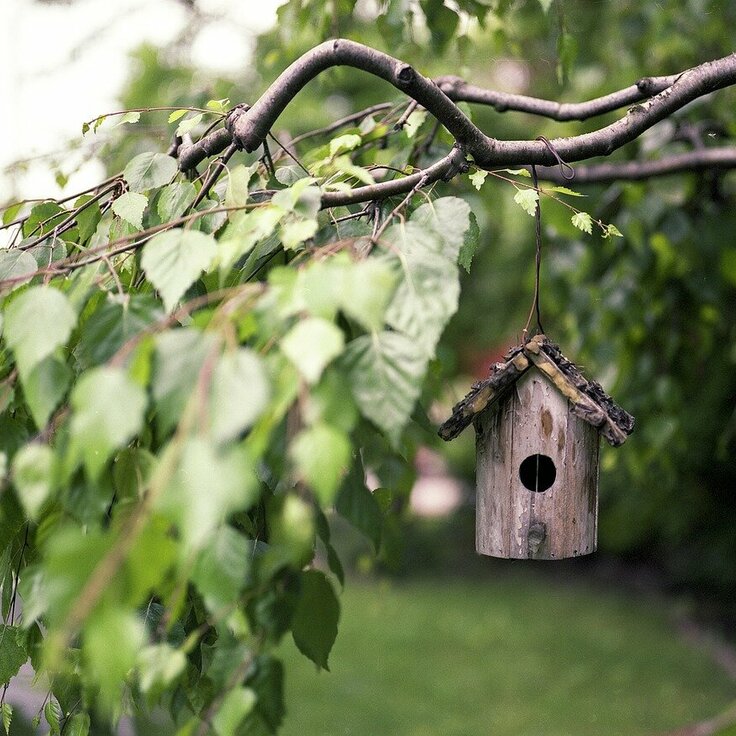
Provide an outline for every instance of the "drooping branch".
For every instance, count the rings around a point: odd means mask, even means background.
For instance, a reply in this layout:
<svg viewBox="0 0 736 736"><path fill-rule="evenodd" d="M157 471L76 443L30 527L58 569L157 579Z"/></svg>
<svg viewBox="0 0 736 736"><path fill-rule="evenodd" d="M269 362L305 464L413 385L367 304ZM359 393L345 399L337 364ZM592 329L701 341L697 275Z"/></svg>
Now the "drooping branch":
<svg viewBox="0 0 736 736"><path fill-rule="evenodd" d="M719 169L723 170L736 168L736 147L712 147L668 156L655 160L586 165L575 167L575 184L598 183L610 182L618 180L639 180L682 173L690 171L714 170ZM539 167L537 170L539 178L561 184L567 183L557 167Z"/></svg>
<svg viewBox="0 0 736 736"><path fill-rule="evenodd" d="M551 140L552 147L565 161L572 162L609 154L638 137L646 130L696 98L736 83L736 53L668 77L646 78L633 86L588 102L563 105L521 96L498 97L451 77L440 78L439 83L424 77L407 64L388 55L353 41L338 39L321 44L303 55L283 72L252 107L244 106L232 112L224 130L219 130L195 144L180 151L180 169L188 169L233 143L247 151L253 151L263 143L278 117L304 86L320 73L334 66L351 66L387 81L428 110L454 137L459 150L481 168L528 165L551 166L555 163L552 149L542 140L503 141L488 136L470 121L450 97L490 104L496 102L557 119L582 119L640 100L622 118L593 132ZM406 178L359 188L347 193L326 194L323 206L356 203L409 192L423 176L428 181L446 177L452 168L447 158L432 167Z"/></svg>

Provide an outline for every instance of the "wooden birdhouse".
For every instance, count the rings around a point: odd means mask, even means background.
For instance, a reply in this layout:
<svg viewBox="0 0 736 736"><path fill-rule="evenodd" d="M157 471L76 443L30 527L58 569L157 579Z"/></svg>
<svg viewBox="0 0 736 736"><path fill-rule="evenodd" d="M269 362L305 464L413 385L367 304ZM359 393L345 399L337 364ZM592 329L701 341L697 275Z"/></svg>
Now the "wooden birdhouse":
<svg viewBox="0 0 736 736"><path fill-rule="evenodd" d="M477 471L476 548L479 553L495 557L525 559L557 559L580 556L593 552L597 545L599 453L599 434L615 447L621 445L633 429L634 418L614 403L597 382L588 382L576 367L562 355L558 347L541 334L510 351L502 362L493 365L488 378L474 385L466 397L455 406L452 415L441 427L439 433L444 440L451 440L472 422L476 431Z"/></svg>

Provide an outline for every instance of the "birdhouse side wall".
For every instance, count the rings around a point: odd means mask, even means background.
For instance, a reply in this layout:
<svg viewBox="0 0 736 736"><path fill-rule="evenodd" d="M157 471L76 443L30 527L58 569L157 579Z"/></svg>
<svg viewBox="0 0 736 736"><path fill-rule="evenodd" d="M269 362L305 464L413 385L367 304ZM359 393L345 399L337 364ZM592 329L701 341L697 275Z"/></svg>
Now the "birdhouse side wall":
<svg viewBox="0 0 736 736"><path fill-rule="evenodd" d="M476 548L480 554L508 558L560 559L588 554L595 550L597 537L597 504L599 438L597 430L570 412L568 402L541 372L531 368L517 383L495 411L486 411L476 420L477 442L477 481ZM538 493L524 486L520 472L523 461L538 455L547 456L554 465L554 483L546 490Z"/></svg>

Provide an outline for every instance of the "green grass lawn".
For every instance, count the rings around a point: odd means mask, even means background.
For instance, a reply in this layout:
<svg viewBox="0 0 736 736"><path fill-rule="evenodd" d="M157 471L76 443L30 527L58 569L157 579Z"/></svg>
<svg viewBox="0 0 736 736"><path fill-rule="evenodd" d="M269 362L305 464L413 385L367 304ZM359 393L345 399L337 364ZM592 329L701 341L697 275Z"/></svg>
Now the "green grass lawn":
<svg viewBox="0 0 736 736"><path fill-rule="evenodd" d="M297 652L290 638L281 648L287 665L285 736L592 736L657 734L718 713L736 697L734 685L706 655L680 642L662 602L637 600L616 591L604 592L569 583L554 583L521 567L518 575L489 574L488 579L433 579L406 583L350 583L342 597L343 612L337 641L330 658L331 672L316 673L314 666Z"/></svg>

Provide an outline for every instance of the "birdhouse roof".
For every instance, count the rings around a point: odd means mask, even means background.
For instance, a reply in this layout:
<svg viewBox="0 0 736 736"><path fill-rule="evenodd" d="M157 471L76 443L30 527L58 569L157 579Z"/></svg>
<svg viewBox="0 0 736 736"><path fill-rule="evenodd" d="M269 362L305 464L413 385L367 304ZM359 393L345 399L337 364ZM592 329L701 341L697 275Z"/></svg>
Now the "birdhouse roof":
<svg viewBox="0 0 736 736"><path fill-rule="evenodd" d="M614 402L604 391L599 383L587 380L573 363L563 356L558 346L539 333L524 344L511 349L502 362L494 363L487 378L474 384L469 393L454 407L451 417L439 428L439 435L446 441L452 440L473 421L476 415L493 406L508 393L509 389L533 366L545 375L562 395L569 400L570 411L597 429L613 447L621 445L633 430L634 418Z"/></svg>

